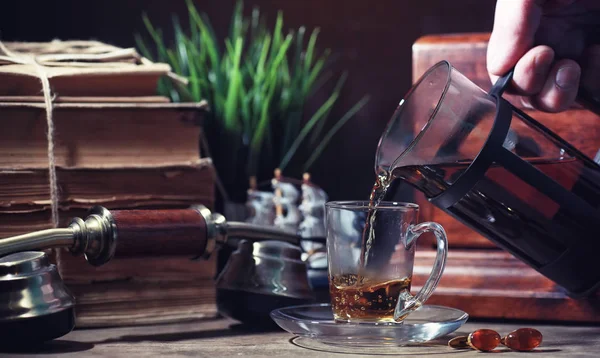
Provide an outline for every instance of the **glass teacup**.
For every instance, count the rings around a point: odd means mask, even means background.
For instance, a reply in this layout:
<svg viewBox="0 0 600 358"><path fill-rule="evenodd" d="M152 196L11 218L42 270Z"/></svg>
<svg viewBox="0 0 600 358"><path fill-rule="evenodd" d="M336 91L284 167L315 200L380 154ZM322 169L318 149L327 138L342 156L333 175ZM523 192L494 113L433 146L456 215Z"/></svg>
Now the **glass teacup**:
<svg viewBox="0 0 600 358"><path fill-rule="evenodd" d="M383 202L379 203L373 223L374 237L371 243L363 242L365 222L369 213L369 201L355 201L353 202L326 202L327 248L330 292L333 314L336 321L345 322L368 322L385 323L402 322L407 315L421 306L430 297L437 285L443 272L447 255L447 240L445 232L441 225L431 222L417 224L419 206L411 203ZM410 292L415 252L416 239L425 232L433 232L437 239L437 254L430 276L419 292L414 297Z"/></svg>

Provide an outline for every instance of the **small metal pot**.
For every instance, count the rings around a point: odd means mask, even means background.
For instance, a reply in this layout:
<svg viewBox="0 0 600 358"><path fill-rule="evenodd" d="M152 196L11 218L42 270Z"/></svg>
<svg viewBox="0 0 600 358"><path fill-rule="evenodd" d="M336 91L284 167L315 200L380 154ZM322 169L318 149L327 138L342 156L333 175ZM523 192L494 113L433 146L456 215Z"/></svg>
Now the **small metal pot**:
<svg viewBox="0 0 600 358"><path fill-rule="evenodd" d="M250 323L254 325L273 325L269 313L274 309L288 306L308 303L314 301L314 294L308 281L307 266L305 262L301 260L301 251L299 247L288 243L277 241L266 241L252 242L244 240L239 243L237 250L233 252L223 270L216 279L218 311L223 315L237 320L243 323Z"/></svg>

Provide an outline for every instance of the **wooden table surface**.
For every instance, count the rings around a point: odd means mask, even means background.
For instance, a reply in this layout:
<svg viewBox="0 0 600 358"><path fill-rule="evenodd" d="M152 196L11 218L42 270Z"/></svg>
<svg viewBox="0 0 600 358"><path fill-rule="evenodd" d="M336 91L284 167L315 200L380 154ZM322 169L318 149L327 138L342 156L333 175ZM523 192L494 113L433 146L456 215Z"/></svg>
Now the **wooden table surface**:
<svg viewBox="0 0 600 358"><path fill-rule="evenodd" d="M258 332L249 330L233 321L221 319L201 321L164 325L76 330L61 338L38 348L29 348L25 350L0 353L0 356L21 357L196 357L266 356L287 357L339 357L348 356L349 350L320 345L311 340L296 337L283 331ZM457 350L447 347L448 339L459 334L466 334L478 328L491 328L503 335L516 328L529 326L540 330L544 336L542 345L533 353L525 353L513 352L505 349L497 349L497 353L501 353L501 357L524 357L534 355L538 357L600 357L600 326L576 326L532 324L504 324L480 322L469 322L456 332L442 339L426 344L407 347L394 347L359 350L353 349L353 356L380 356L385 355L408 356L434 355L438 357L479 356L484 353L468 350Z"/></svg>

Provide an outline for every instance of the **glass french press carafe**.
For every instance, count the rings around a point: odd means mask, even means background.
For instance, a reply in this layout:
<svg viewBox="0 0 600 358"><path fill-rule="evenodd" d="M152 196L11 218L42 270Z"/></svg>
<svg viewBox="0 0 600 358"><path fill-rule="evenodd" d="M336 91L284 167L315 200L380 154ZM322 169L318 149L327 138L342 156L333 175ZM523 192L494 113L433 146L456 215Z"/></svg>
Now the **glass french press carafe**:
<svg viewBox="0 0 600 358"><path fill-rule="evenodd" d="M502 98L502 92L510 80L510 75L501 78L488 94L447 63L443 61L429 69L411 89L394 114L380 140L376 157L376 172L389 171L394 177L409 183L424 193L430 202L509 252L564 288L573 296L582 296L595 291L600 285L600 238L597 232L600 224L600 166L550 130Z"/></svg>

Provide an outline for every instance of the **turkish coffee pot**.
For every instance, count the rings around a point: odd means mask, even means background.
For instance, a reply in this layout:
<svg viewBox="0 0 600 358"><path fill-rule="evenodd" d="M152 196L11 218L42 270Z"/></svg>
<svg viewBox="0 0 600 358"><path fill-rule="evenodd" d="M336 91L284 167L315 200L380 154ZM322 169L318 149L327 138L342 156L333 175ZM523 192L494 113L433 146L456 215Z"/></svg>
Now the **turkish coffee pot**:
<svg viewBox="0 0 600 358"><path fill-rule="evenodd" d="M218 309L233 318L245 320L240 314L251 313L251 319L263 319L273 309L283 305L307 303L314 299L308 279L306 264L300 258L300 237L280 229L239 222L229 222L221 214L213 213L203 205L186 209L148 210L111 210L96 206L85 219L75 217L67 228L49 229L8 238L0 239L0 345L43 342L63 336L75 327L75 300L46 254L42 249L65 248L73 255L83 255L90 265L99 266L109 263L113 257L187 255L194 259L207 259L216 250L226 245L237 246L236 250L217 279L217 290L225 298ZM252 310L240 312L239 308L247 307L246 299L256 303Z"/></svg>
<svg viewBox="0 0 600 358"><path fill-rule="evenodd" d="M568 142L504 99L501 95L511 80L512 72L499 79L489 92L484 91L443 60L431 68L420 78L400 103L380 140L376 156L375 171L409 183L423 193L431 203L507 251L565 289L566 293L574 297L586 296L596 291L600 285L600 241L598 237L600 218L600 166ZM581 104L600 115L600 96L594 97L590 91L580 90Z"/></svg>

